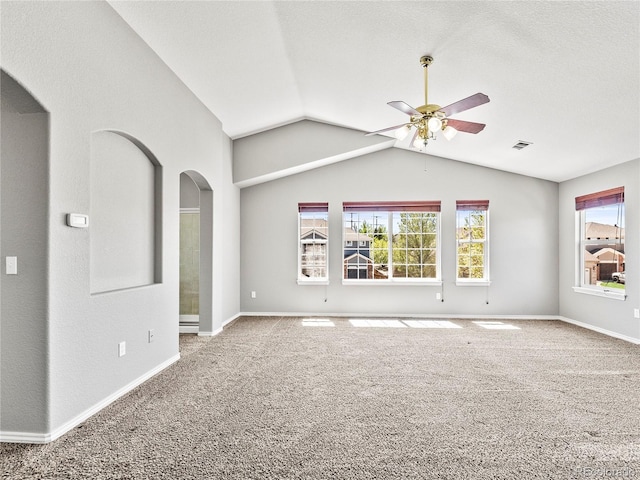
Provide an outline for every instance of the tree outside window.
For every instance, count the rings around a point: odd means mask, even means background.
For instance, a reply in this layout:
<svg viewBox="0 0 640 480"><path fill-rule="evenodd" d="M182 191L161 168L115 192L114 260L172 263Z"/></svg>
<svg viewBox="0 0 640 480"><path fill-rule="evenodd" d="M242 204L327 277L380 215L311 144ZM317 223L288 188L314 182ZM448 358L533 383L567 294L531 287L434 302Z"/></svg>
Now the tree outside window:
<svg viewBox="0 0 640 480"><path fill-rule="evenodd" d="M457 201L456 211L457 269L457 280L473 282L489 281L488 262L488 201Z"/></svg>

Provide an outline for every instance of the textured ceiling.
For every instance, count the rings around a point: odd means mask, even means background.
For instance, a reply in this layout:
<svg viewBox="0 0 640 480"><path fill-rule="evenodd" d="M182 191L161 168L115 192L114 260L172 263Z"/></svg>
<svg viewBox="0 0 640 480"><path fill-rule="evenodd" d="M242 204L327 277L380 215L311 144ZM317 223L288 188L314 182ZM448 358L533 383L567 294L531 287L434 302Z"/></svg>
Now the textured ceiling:
<svg viewBox="0 0 640 480"><path fill-rule="evenodd" d="M111 5L222 122L224 131L233 139L306 118L369 132L405 122L406 116L385 103L400 99L415 107L423 104L423 73L418 58L429 53L436 59L429 69L429 102L444 106L477 92L488 94L491 102L453 117L488 124L484 131L476 135L460 133L450 142L441 137L426 148L431 154L555 181L561 181L640 157L640 1L510 1L397 1L362 2L358 1L109 1ZM521 151L510 148L521 139L534 144Z"/></svg>

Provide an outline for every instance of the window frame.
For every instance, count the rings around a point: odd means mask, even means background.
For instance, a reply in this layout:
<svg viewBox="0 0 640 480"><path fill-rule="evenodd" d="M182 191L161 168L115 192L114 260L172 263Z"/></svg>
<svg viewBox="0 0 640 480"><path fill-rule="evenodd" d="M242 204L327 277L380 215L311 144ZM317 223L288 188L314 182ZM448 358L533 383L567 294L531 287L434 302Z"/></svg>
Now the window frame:
<svg viewBox="0 0 640 480"><path fill-rule="evenodd" d="M441 201L388 201L384 202L343 202L342 227L342 284L347 285L428 285L437 286L442 285L441 262L442 249L441 240ZM435 257L436 274L435 278L417 278L393 277L393 235L394 215L398 213L435 213L436 224L435 233L436 253ZM387 240L388 278L348 278L349 265L345 268L345 249L349 246L346 237L347 230L346 225L346 214L355 212L370 213L386 216L386 221L381 224L387 228ZM350 248L359 248L360 241L353 241ZM371 244L369 250L374 249Z"/></svg>
<svg viewBox="0 0 640 480"><path fill-rule="evenodd" d="M300 285L328 285L329 283L329 227L328 203L324 202L315 202L311 203L298 203L297 254L297 283ZM303 244L310 243L320 245L325 245L324 260L324 266L321 265L317 268L324 268L325 276L315 277L308 277L303 274ZM326 223L326 239L318 241L304 242L302 238L302 227L303 214L321 214L325 214L323 219Z"/></svg>
<svg viewBox="0 0 640 480"><path fill-rule="evenodd" d="M595 208L612 205L622 205L621 212L621 228L626 231L626 210L624 204L624 187L617 187L612 189L580 196L575 198L575 243L576 251L575 258L576 264L573 291L577 293L592 295L622 301L626 300L626 282L624 289L609 288L585 283L584 278L585 253L587 245L611 245L610 237L591 239L586 239L587 211ZM624 249L625 241L624 234L613 238L616 244L620 244Z"/></svg>
<svg viewBox="0 0 640 480"><path fill-rule="evenodd" d="M456 286L487 286L491 284L490 275L490 271L489 210L489 200L456 200L456 232L455 237L456 243L455 256L456 258L455 267ZM459 257L460 259L459 249L461 242L470 244L483 244L483 278L464 278L459 276ZM469 212L484 212L484 238L481 240L470 240L467 242L458 238L458 232L461 227L458 223L459 215L460 211Z"/></svg>

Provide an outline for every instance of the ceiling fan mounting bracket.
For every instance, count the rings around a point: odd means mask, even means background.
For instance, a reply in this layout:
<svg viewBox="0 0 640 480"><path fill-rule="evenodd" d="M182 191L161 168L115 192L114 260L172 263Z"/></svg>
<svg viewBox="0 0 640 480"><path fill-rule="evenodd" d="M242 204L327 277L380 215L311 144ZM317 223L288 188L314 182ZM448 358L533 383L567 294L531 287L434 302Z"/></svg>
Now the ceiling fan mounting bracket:
<svg viewBox="0 0 640 480"><path fill-rule="evenodd" d="M420 62L422 66L426 68L427 67L434 61L433 57L429 55L425 55L420 58Z"/></svg>
<svg viewBox="0 0 640 480"><path fill-rule="evenodd" d="M421 113L428 116L436 116L440 118L444 118L444 112L438 112L442 107L438 105L434 104L429 104L427 105L423 105L419 107L416 107L416 110Z"/></svg>

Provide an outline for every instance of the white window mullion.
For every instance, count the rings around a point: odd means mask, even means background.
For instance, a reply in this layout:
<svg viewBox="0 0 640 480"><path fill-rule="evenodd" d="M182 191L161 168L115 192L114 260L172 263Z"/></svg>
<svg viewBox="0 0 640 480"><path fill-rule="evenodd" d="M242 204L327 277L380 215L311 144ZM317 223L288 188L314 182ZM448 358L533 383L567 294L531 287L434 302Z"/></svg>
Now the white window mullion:
<svg viewBox="0 0 640 480"><path fill-rule="evenodd" d="M387 242L388 254L388 278L393 280L393 239L394 235L393 230L393 212L387 212L387 226L388 238Z"/></svg>

